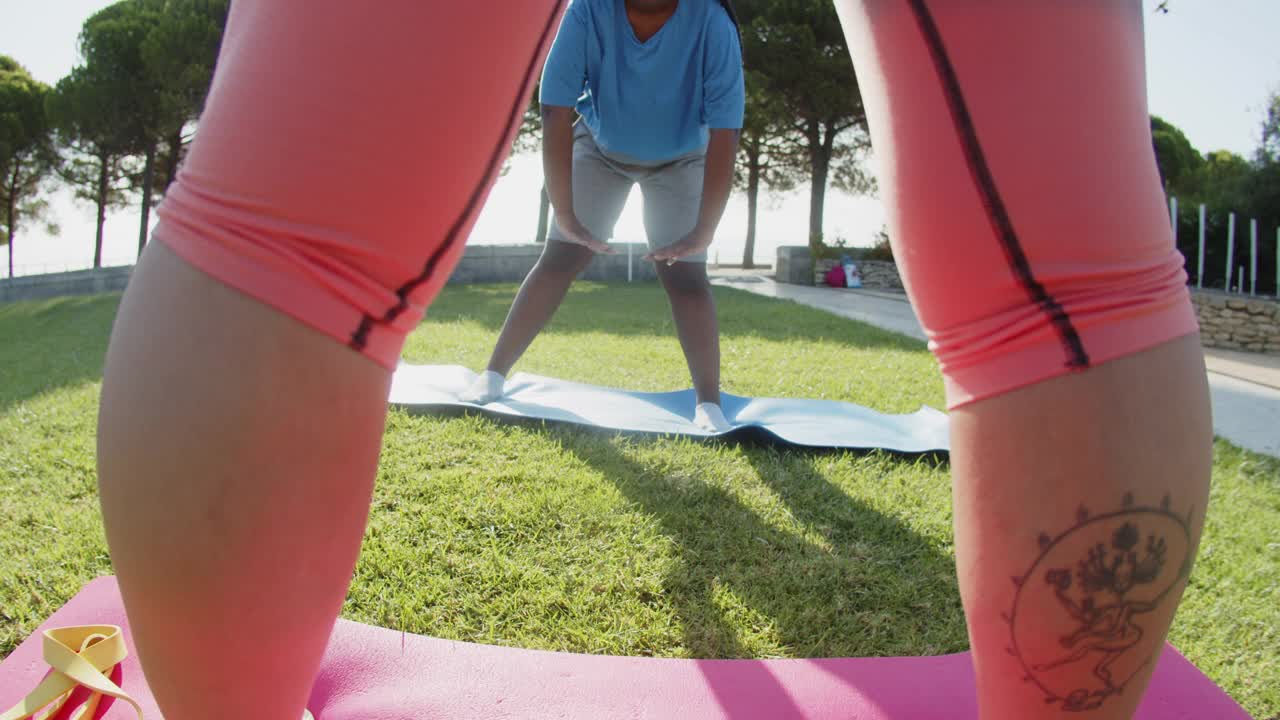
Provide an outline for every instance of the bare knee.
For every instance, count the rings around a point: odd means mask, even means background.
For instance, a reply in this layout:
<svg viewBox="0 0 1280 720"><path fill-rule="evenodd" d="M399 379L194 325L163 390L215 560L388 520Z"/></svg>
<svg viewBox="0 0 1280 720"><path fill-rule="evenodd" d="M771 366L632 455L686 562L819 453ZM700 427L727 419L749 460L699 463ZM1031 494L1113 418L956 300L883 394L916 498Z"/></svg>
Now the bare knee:
<svg viewBox="0 0 1280 720"><path fill-rule="evenodd" d="M583 271L590 262L594 254L591 250L583 246L555 240L548 240L543 252L534 268L534 272L544 275L560 277L570 281Z"/></svg>
<svg viewBox="0 0 1280 720"><path fill-rule="evenodd" d="M704 263L678 262L673 265L658 264L658 275L668 295L673 301L684 299L709 299L711 295L711 288Z"/></svg>

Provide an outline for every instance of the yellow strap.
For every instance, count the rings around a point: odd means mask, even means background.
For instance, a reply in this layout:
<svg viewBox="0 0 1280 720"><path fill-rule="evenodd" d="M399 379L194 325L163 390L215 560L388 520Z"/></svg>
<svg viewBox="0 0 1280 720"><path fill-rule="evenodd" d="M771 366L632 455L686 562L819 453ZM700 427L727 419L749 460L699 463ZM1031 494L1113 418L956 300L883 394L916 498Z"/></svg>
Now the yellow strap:
<svg viewBox="0 0 1280 720"><path fill-rule="evenodd" d="M84 686L93 692L78 712L76 717L91 718L104 694L133 706L139 720L144 718L139 704L106 676L128 655L121 628L110 625L93 625L50 629L44 632L43 647L43 659L53 670L26 698L0 716L0 720L27 720L36 716L41 709L49 708L38 717L47 718L63 707L76 687Z"/></svg>
<svg viewBox="0 0 1280 720"><path fill-rule="evenodd" d="M128 654L121 629L111 624L56 628L44 631L43 654L45 662L54 670L25 698L15 706L0 715L0 720L46 720L61 710L77 687L84 686L93 692L72 716L73 720L88 720L93 717L104 694L132 705L139 720L144 720L140 705L122 689L109 679L108 675ZM313 720L313 716L304 709L302 720Z"/></svg>

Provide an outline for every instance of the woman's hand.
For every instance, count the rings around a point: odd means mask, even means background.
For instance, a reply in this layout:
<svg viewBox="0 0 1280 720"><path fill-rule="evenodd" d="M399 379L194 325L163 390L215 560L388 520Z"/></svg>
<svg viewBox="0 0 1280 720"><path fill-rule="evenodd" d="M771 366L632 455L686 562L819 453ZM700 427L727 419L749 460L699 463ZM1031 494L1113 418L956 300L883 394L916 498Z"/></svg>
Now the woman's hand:
<svg viewBox="0 0 1280 720"><path fill-rule="evenodd" d="M713 232L697 227L679 241L663 248L651 252L644 256L644 259L656 262L664 262L670 265L685 257L701 253L709 247L714 239Z"/></svg>
<svg viewBox="0 0 1280 720"><path fill-rule="evenodd" d="M573 216L563 217L557 216L555 221L563 236L564 241L584 246L598 254L615 254L616 250L607 243L597 239Z"/></svg>

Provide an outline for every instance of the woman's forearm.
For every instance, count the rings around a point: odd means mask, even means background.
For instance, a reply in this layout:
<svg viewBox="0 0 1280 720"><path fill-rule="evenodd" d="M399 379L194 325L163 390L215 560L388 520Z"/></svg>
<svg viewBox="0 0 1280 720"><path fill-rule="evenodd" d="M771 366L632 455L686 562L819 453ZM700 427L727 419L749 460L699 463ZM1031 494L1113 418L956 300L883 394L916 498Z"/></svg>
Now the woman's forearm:
<svg viewBox="0 0 1280 720"><path fill-rule="evenodd" d="M712 235L719 224L725 210L733 182L739 131L730 129L711 129L707 151L701 204L697 226L698 230Z"/></svg>
<svg viewBox="0 0 1280 720"><path fill-rule="evenodd" d="M573 123L576 111L572 108L556 106L542 105L543 133L543 161L546 186L551 205L557 218L574 216L572 184Z"/></svg>

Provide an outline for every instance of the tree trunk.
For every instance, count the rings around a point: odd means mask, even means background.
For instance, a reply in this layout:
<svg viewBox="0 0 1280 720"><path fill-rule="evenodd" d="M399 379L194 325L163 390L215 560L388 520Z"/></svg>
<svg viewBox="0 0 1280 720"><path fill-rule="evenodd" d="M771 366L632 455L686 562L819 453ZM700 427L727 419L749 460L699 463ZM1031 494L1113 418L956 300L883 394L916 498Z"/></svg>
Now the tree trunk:
<svg viewBox="0 0 1280 720"><path fill-rule="evenodd" d="M825 194L834 144L834 132L828 127L815 123L809 135L810 143L811 174L810 231L811 238L822 237ZM826 132L824 137L822 132L825 128Z"/></svg>
<svg viewBox="0 0 1280 720"><path fill-rule="evenodd" d="M108 154L103 153L98 156L100 167L97 194L97 225L95 242L94 269L102 267L103 234L108 190L109 168L111 159Z"/></svg>
<svg viewBox="0 0 1280 720"><path fill-rule="evenodd" d="M535 238L535 243L541 243L545 241L548 230L550 203L548 193L544 182L540 194L539 216L537 232Z"/></svg>
<svg viewBox="0 0 1280 720"><path fill-rule="evenodd" d="M747 232L744 248L743 269L749 269L754 267L754 248L756 236L756 228L760 174L760 156L758 144L747 149L748 181L747 193L748 207Z"/></svg>
<svg viewBox="0 0 1280 720"><path fill-rule="evenodd" d="M182 130L180 126L167 140L169 151L165 169L164 182L162 194L166 192L175 179L180 163L182 148Z"/></svg>
<svg viewBox="0 0 1280 720"><path fill-rule="evenodd" d="M11 280L14 276L14 243L16 235L16 217L17 211L16 206L17 186L20 170L20 163L15 160L13 173L10 179L10 185L6 210L6 219L8 254L8 276Z"/></svg>
<svg viewBox="0 0 1280 720"><path fill-rule="evenodd" d="M139 234L138 254L140 258L147 241L150 215L152 203L152 194L157 147L155 143L150 143L146 149L145 162L142 183L142 195L141 218Z"/></svg>

